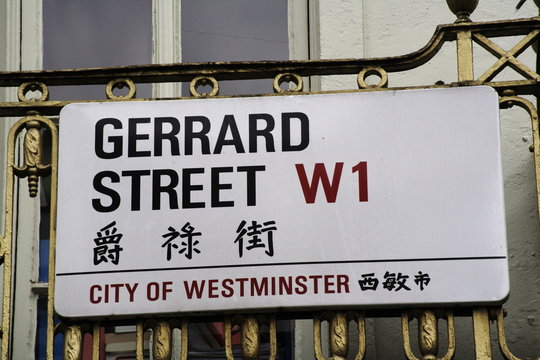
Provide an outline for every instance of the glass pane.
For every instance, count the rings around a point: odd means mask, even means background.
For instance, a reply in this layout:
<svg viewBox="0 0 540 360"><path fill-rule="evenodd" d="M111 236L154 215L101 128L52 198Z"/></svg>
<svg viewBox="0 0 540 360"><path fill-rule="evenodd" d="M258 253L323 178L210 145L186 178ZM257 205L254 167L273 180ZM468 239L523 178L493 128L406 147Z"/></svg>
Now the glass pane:
<svg viewBox="0 0 540 360"><path fill-rule="evenodd" d="M83 0L48 0L43 2L43 36L44 46L43 69L64 69L121 66L128 65L150 64L152 53L152 0L95 0L91 1ZM51 100L94 99L105 99L105 84L96 86L73 86L53 87L50 91ZM151 85L138 85L137 90L137 97L149 97L151 93Z"/></svg>
<svg viewBox="0 0 540 360"><path fill-rule="evenodd" d="M182 1L182 62L244 61L267 60L288 60L287 0L272 1L260 0L230 0L226 1L206 0ZM259 80L255 81L220 81L220 95L241 94L250 94L272 92L272 80ZM188 88L185 83L182 94L189 94Z"/></svg>
<svg viewBox="0 0 540 360"><path fill-rule="evenodd" d="M152 51L152 0L92 0L48 0L43 2L43 66L44 70L87 68L147 64L151 63ZM40 231L39 268L39 282L48 282L48 267L50 178L45 178L43 184ZM54 86L49 88L50 100L74 100L105 99L105 84L88 86ZM40 298L38 305L36 340L36 359L45 359L46 345L47 305L46 298ZM137 97L151 97L151 84L137 84ZM55 336L55 359L62 357L62 336ZM50 137L45 132L44 141L48 144L43 148L50 149ZM84 344L88 348L88 340Z"/></svg>

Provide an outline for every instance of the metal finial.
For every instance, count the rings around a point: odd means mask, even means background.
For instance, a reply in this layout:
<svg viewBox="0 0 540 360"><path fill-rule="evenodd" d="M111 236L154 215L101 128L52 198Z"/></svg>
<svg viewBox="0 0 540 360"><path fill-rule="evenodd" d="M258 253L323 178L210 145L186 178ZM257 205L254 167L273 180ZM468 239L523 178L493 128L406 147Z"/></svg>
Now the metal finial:
<svg viewBox="0 0 540 360"><path fill-rule="evenodd" d="M469 22L471 21L469 17L476 8L479 0L446 0L448 5L450 9L458 18L455 22Z"/></svg>

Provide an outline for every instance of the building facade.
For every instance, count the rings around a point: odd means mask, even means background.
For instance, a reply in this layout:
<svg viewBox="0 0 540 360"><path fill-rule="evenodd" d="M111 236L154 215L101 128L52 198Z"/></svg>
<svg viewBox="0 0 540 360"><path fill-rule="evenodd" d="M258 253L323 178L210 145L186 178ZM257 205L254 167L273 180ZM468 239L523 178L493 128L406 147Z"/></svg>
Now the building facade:
<svg viewBox="0 0 540 360"><path fill-rule="evenodd" d="M445 1L344 0L237 1L225 4L209 1L193 3L179 0L125 1L117 3L72 1L32 0L21 2L2 0L0 5L0 95L3 121L0 127L2 173L9 173L10 155L24 159L22 144L18 142L12 155L8 151L8 133L13 124L44 100L43 114L56 120L54 101L106 99L105 80L127 72L110 70L108 75L89 75L90 80L70 80L71 74L47 77L36 72L35 79L52 79L51 88L35 86L24 89L22 99L17 94L17 72L26 72L19 79L31 79L30 70L48 70L191 62L289 60L371 59L384 70L367 73L364 80L376 88L387 75L389 88L455 85L464 86L471 82L495 83L501 97L521 96L532 104L536 104L537 70L536 33L539 29L538 8L532 0L516 10L517 1L504 0L480 1L470 17L473 22L491 22L469 31L485 31L490 40L462 41L459 46L470 46L473 62L467 63L455 48L460 39L448 35L448 40L429 61L418 60L419 65L386 70L400 56L423 51L440 24L453 24L456 18ZM539 323L540 263L535 255L540 251L537 184L531 115L519 105L501 111L502 152L511 291L509 299L503 306L507 314L505 321L506 344L517 358L540 356L540 327ZM31 198L26 192L28 177L18 179L11 194L9 177L1 180L6 195L0 201L2 209L14 203L13 220L3 219L4 236L14 244L4 267L13 267L8 274L10 294L4 286L4 305L12 308L3 319L9 330L3 340L3 358L30 359L52 357L51 329L54 321L49 303L50 282L48 266L51 198L50 183L46 176L40 181L38 196ZM91 356L92 334L100 359L134 355L138 350L134 334L138 331L137 324L85 325L77 331L68 323L56 338L54 353L60 355L72 331L82 333L80 356ZM456 310L455 358L499 359L496 307L485 312L492 322L491 330L482 327L481 313L459 306ZM400 311L376 310L365 314L366 359L387 359L403 357L403 324ZM313 346L314 321L310 318L283 322L278 325L283 358L306 359L321 356ZM326 70L336 65L322 63L305 66L304 91L358 90L358 75L351 70ZM157 82L139 77L141 84L136 81L138 98L166 98L189 96L189 80L166 82L162 70L148 67L142 71L157 72ZM272 93L272 72L269 64L252 73L255 80L240 76L236 83L220 82L221 95ZM221 349L219 337L227 332L218 326L191 326L192 345L214 334L218 339L211 346ZM158 335L164 325L157 319L147 327L154 331L141 346L146 355L152 348L154 358L168 358L158 352ZM425 314L420 327L426 325L430 316L439 317L440 349L438 357L443 358L448 342L445 328L449 318L439 312ZM356 322L350 322L351 350L347 358L354 358L358 345ZM412 349L418 358L432 359L433 347ZM473 341L475 334L492 342L492 354ZM172 338L181 339L182 324L166 325ZM183 352L179 340L173 340L171 345L173 358L179 358ZM515 25L500 26L492 22L535 18ZM228 71L209 66L218 78ZM179 78L188 78L180 67L172 72ZM111 84L111 99L122 99L125 94L117 95ZM51 149L48 135L43 136L43 147ZM465 30L449 28L447 33L458 32L463 36ZM50 101L39 99L48 90ZM519 80L531 83L507 85ZM329 319L330 332L336 327ZM39 100L28 103L32 95Z"/></svg>

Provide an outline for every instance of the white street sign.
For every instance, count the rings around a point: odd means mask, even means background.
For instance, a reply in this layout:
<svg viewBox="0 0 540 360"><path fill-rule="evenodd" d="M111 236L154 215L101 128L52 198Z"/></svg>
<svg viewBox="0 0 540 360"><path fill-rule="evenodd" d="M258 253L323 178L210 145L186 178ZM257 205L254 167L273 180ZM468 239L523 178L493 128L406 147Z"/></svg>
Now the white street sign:
<svg viewBox="0 0 540 360"><path fill-rule="evenodd" d="M55 308L62 317L105 317L141 314L211 312L245 309L277 309L428 304L491 303L503 301L509 292L497 93L488 87L233 98L70 104L60 113L60 133Z"/></svg>

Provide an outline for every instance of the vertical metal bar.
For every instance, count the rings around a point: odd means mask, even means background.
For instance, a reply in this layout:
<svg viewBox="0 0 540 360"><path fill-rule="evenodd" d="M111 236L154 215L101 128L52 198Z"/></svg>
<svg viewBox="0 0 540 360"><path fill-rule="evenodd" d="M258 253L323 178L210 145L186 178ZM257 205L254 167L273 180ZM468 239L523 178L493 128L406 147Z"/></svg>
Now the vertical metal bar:
<svg viewBox="0 0 540 360"><path fill-rule="evenodd" d="M450 360L454 358L455 350L455 330L454 319L453 314L451 310L447 310L446 318L447 324L448 349L446 353L442 358L442 360Z"/></svg>
<svg viewBox="0 0 540 360"><path fill-rule="evenodd" d="M489 320L489 314L487 308L474 308L473 311L473 325L474 337L476 360L491 360L492 358L490 337Z"/></svg>
<svg viewBox="0 0 540 360"><path fill-rule="evenodd" d="M49 236L49 251L48 280L47 323L47 359L53 359L54 333L54 301L55 279L55 263L56 241L56 226L57 204L57 175L58 153L58 131L56 125L51 121L45 118L40 119L45 122L51 133L51 183L50 213Z"/></svg>
<svg viewBox="0 0 540 360"><path fill-rule="evenodd" d="M100 350L101 334L100 323L96 323L93 325L92 344L92 360L100 360L99 355L100 357Z"/></svg>
<svg viewBox="0 0 540 360"><path fill-rule="evenodd" d="M412 315L407 310L403 310L401 316L401 324L402 332L403 348L405 356L408 360L417 360L419 359L415 356L411 347L410 336L410 332L409 321L412 320Z"/></svg>
<svg viewBox="0 0 540 360"><path fill-rule="evenodd" d="M471 31L459 31L457 34L457 57L458 79L459 82L468 81L474 80L473 55L472 36Z"/></svg>
<svg viewBox="0 0 540 360"><path fill-rule="evenodd" d="M13 212L14 172L13 174L15 140L22 122L20 121L15 124L11 127L8 137L7 163L6 176L6 198L5 202L6 210L5 229L3 237L1 239L1 252L3 263L3 288L2 311L2 339L1 344L2 356L2 360L8 360L10 353L10 338L11 316L11 287L12 267L11 263L12 257L12 242Z"/></svg>
<svg viewBox="0 0 540 360"><path fill-rule="evenodd" d="M232 348L232 318L231 316L227 316L224 321L225 333L225 347L226 359L229 360L234 360L234 358Z"/></svg>
<svg viewBox="0 0 540 360"><path fill-rule="evenodd" d="M181 318L181 347L180 360L186 360L188 359L189 349L189 340L188 333L189 329L188 328L189 324L187 319L183 318L182 320Z"/></svg>
<svg viewBox="0 0 540 360"><path fill-rule="evenodd" d="M323 354L321 338L321 325L323 318L323 314L319 314L313 317L313 336L314 344L313 342L315 358L318 360L322 360L326 358L324 356Z"/></svg>
<svg viewBox="0 0 540 360"><path fill-rule="evenodd" d="M364 359L366 348L366 332L365 323L364 312L360 312L356 314L357 325L358 329L358 351L355 360L360 360Z"/></svg>
<svg viewBox="0 0 540 360"><path fill-rule="evenodd" d="M540 143L535 141L538 139L538 115L536 110L536 122L533 117L533 125L532 129L533 133L533 150L535 155L536 177L537 198L537 202L539 205L537 211L540 217L540 179L539 175L540 169L536 166L537 164L536 160L537 160L540 153ZM535 69L537 74L540 73L540 56L539 52L540 46L540 37L537 37L536 42L536 58ZM540 109L540 97L536 95L536 109ZM540 5L539 7L539 17L540 15Z"/></svg>
<svg viewBox="0 0 540 360"><path fill-rule="evenodd" d="M142 320L137 322L136 327L136 360L144 360L144 324Z"/></svg>
<svg viewBox="0 0 540 360"><path fill-rule="evenodd" d="M269 319L269 339L270 351L269 360L273 360L277 359L277 325L275 316L271 315Z"/></svg>
<svg viewBox="0 0 540 360"><path fill-rule="evenodd" d="M52 141L51 156L51 181L52 187L50 235L51 243L50 256L53 260L49 265L49 278L47 313L47 358L52 359L52 348L54 334L53 311L54 281L54 255L56 203L56 189L57 139L57 130L55 124L46 118L33 113L14 124L10 130L8 137L8 151L6 189L6 220L5 231L1 246L1 253L4 263L4 276L2 308L2 359L7 360L10 356L12 304L12 265L13 219L14 177L16 173L19 177L32 176L35 183L38 177L47 173L46 168L41 162L39 132L32 131L37 138L31 138L25 137L25 164L21 169L15 166L15 142L24 125L31 124L31 129L35 130L44 125L50 129ZM28 147L35 147L31 152Z"/></svg>

